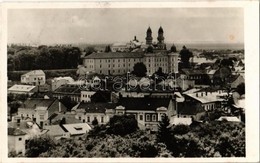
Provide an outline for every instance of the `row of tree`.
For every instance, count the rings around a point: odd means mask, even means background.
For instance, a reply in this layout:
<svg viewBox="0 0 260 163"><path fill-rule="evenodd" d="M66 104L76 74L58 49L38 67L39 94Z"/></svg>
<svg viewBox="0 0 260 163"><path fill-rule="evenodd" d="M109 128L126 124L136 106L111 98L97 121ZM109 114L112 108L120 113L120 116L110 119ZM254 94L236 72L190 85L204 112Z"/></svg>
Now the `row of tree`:
<svg viewBox="0 0 260 163"><path fill-rule="evenodd" d="M45 70L54 69L68 69L77 68L78 65L80 61L81 52L79 48L77 47L55 47L41 46L37 48L32 47L23 49L15 48L17 49L9 49L8 52L8 71L19 70L26 70L41 69Z"/></svg>
<svg viewBox="0 0 260 163"><path fill-rule="evenodd" d="M137 122L133 116L122 116L114 116L107 125L100 125L96 124L93 130L84 136L77 138L55 140L50 137L41 137L30 139L26 144L26 156L29 157L245 157L245 127L243 123L220 122L216 121L211 121L208 123L193 123L189 126L185 125L176 125L171 127L167 115L163 118L159 125L158 132L154 133L149 132L138 129ZM15 156L11 152L9 156Z"/></svg>

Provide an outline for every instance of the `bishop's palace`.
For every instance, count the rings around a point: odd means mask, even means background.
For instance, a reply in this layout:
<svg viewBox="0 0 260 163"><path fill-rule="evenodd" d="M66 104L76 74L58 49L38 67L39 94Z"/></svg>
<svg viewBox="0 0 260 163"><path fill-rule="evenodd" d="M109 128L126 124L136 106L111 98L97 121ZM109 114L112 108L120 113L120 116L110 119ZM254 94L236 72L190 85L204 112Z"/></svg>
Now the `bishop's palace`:
<svg viewBox="0 0 260 163"><path fill-rule="evenodd" d="M146 33L146 43L144 44L138 41L136 38L128 43L124 44L120 43L116 43L111 46L111 50L108 52L101 52L93 53L83 58L83 63L88 73L89 72L94 72L99 74L110 75L118 75L125 74L132 71L135 64L139 62L143 62L146 66L147 70L147 75L151 75L157 71L161 67L164 73L178 73L178 55L179 55L176 51L176 47L173 45L170 50L167 50L166 45L164 42L164 32L162 27L159 28L158 33L157 42L153 42L152 30L149 26Z"/></svg>

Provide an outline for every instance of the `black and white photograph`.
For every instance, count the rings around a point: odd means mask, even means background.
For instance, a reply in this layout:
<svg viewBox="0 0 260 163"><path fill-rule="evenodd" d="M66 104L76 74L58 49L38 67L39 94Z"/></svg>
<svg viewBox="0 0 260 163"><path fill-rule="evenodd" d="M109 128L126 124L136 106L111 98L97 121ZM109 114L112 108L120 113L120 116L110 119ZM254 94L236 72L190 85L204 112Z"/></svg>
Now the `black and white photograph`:
<svg viewBox="0 0 260 163"><path fill-rule="evenodd" d="M248 145L255 141L259 147L259 139L253 134L246 134L252 126L252 121L259 122L247 115L259 114L259 106L247 103L254 90L259 94L259 89L253 88L254 82L250 83L250 79L258 78L260 74L248 73L256 63L248 64L248 60L253 61L251 54L258 55L245 40L249 40L246 14L247 10L242 6L228 7L217 5L191 7L192 3L175 7L173 3L168 7L162 3L156 3L152 5L147 2L140 4L136 3L129 6L124 2L122 6L106 1L102 4L96 4L70 7L66 5L52 5L40 7L5 7L6 49L6 79L5 92L6 105L1 107L5 110L7 156L9 158L114 158L165 158L173 160L183 158L225 158L244 159L248 157ZM247 145L250 136L254 137Z"/></svg>

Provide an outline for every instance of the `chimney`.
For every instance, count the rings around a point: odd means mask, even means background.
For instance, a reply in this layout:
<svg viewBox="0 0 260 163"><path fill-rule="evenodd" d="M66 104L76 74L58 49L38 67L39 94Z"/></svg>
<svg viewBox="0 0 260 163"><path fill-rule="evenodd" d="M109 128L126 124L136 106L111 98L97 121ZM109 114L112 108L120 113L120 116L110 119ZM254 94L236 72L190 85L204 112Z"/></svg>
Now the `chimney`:
<svg viewBox="0 0 260 163"><path fill-rule="evenodd" d="M59 112L61 112L61 102L57 102L59 103Z"/></svg>

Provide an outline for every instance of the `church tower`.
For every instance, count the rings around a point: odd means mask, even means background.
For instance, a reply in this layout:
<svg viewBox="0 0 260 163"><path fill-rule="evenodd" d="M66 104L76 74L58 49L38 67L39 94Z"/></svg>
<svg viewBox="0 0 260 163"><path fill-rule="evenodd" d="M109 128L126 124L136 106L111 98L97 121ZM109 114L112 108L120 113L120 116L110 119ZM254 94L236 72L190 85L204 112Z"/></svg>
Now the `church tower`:
<svg viewBox="0 0 260 163"><path fill-rule="evenodd" d="M158 44L157 42L158 49L165 49L164 38L163 33L164 35L163 27L162 29L161 25L158 31L158 38L157 36Z"/></svg>
<svg viewBox="0 0 260 163"><path fill-rule="evenodd" d="M146 37L146 45L152 45L152 39L153 41L152 35L152 31L150 27L150 25L148 29L147 28Z"/></svg>

